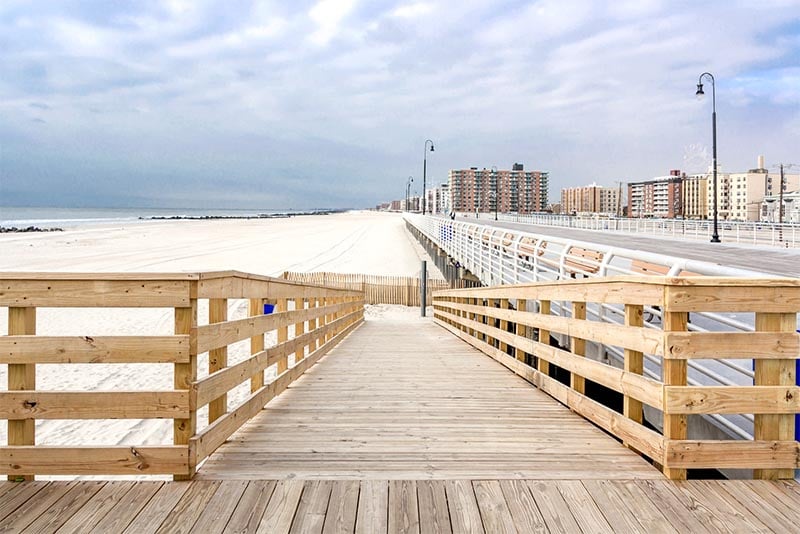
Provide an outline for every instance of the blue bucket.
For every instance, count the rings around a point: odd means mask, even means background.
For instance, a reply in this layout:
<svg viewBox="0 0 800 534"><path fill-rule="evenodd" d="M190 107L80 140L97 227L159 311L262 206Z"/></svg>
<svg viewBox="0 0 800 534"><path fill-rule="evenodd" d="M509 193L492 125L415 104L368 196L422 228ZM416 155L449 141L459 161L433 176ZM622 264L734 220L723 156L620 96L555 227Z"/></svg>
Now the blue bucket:
<svg viewBox="0 0 800 534"><path fill-rule="evenodd" d="M266 303L263 306L263 314L270 314L274 312L275 305Z"/></svg>

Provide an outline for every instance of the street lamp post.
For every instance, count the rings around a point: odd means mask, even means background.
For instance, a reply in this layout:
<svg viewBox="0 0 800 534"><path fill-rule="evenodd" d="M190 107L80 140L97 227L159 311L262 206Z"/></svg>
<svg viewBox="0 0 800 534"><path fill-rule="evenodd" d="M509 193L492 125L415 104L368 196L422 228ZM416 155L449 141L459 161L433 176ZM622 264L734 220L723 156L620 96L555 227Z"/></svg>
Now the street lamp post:
<svg viewBox="0 0 800 534"><path fill-rule="evenodd" d="M406 190L406 202L405 207L406 211L410 211L409 206L410 189L411 185L413 182L413 178L414 177L410 176L408 178Z"/></svg>
<svg viewBox="0 0 800 534"><path fill-rule="evenodd" d="M422 195L423 197L422 202L423 206L422 213L424 216L426 212L426 175L427 159L428 143L430 143L430 151L433 152L434 150L434 145L432 140L429 139L425 141L424 152L423 180L423 191Z"/></svg>
<svg viewBox="0 0 800 534"><path fill-rule="evenodd" d="M494 182L495 182L494 187L495 221L499 220L498 219L498 200L499 202L498 193L498 187L497 170L497 166L492 166L491 169L493 174Z"/></svg>
<svg viewBox="0 0 800 534"><path fill-rule="evenodd" d="M719 244L720 240L718 230L718 199L717 156L716 125L715 92L715 81L714 77L711 73L705 72L699 76L696 94L697 98L702 98L704 95L702 79L706 76L711 79L712 87L712 155L713 177L713 232L710 242Z"/></svg>

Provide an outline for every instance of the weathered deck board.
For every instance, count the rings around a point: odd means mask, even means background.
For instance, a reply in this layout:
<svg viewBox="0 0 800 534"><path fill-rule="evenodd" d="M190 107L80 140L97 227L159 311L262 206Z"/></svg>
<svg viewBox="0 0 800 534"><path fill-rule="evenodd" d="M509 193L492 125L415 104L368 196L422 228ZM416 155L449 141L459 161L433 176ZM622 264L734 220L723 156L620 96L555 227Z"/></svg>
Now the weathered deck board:
<svg viewBox="0 0 800 534"><path fill-rule="evenodd" d="M370 479L381 480L460 479L660 479L662 475L638 455L486 356L428 321L408 322L375 321L363 325L240 430L198 469L199 479Z"/></svg>
<svg viewBox="0 0 800 534"><path fill-rule="evenodd" d="M499 481L457 480L327 481L315 480L229 481L156 482L136 485L92 482L20 482L14 493L30 495L44 493L39 499L3 501L5 515L0 522L0 532L51 532L61 523L69 530L83 518L94 517L79 531L118 532L127 525L129 532L371 532L570 532L711 532L790 531L797 523L800 506L800 488L795 482L697 481L678 483L666 480L612 481L503 480ZM69 504L51 511L49 507L57 500Z"/></svg>

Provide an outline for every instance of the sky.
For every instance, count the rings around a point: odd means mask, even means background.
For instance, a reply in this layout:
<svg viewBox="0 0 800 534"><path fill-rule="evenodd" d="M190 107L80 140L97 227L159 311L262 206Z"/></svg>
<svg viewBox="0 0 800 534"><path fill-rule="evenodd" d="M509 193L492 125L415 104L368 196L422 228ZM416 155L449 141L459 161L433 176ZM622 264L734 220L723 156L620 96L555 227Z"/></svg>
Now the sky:
<svg viewBox="0 0 800 534"><path fill-rule="evenodd" d="M408 176L414 176L412 191L421 191L425 139L434 140L435 152L427 154L427 184L445 183L449 169L496 166L504 170L516 162L550 173L549 198L555 203L563 187L643 180L668 174L671 169L702 173L711 164L711 87L706 83L704 101L694 98L699 75L708 70L716 79L719 163L726 172L753 169L760 153L770 165L800 161L800 0L686 0L392 1L334 0L309 1L95 0L31 1L1 0L0 9L0 206L259 208L284 209L367 207L404 196Z"/></svg>

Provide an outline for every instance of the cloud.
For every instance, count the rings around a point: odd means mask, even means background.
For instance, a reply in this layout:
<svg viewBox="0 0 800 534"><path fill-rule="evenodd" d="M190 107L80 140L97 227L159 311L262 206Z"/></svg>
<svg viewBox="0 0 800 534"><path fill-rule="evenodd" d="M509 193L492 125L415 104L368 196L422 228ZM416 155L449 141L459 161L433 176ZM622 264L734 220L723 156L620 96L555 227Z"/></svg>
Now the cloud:
<svg viewBox="0 0 800 534"><path fill-rule="evenodd" d="M137 187L137 198L196 203L201 197L236 204L289 203L299 208L333 203L370 205L401 193L408 175L421 175L423 140L434 138L438 151L427 161L430 182L446 181L448 169L474 165L506 167L515 161L550 171L552 200L562 186L648 178L681 167L687 145L709 146L709 104L693 99L696 77L707 69L716 75L721 159L728 169L749 168L756 154L765 152L769 160L797 160L797 109L800 102L800 17L793 2L705 2L623 1L605 4L581 0L522 2L463 0L455 10L446 2L323 0L312 4L245 0L228 6L211 1L138 3L4 3L0 11L0 111L3 115L4 184L34 200L42 190L65 191L80 175L110 183L94 193L98 201Z"/></svg>

